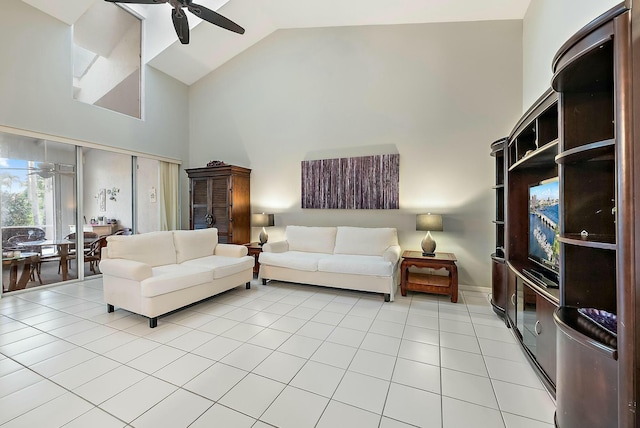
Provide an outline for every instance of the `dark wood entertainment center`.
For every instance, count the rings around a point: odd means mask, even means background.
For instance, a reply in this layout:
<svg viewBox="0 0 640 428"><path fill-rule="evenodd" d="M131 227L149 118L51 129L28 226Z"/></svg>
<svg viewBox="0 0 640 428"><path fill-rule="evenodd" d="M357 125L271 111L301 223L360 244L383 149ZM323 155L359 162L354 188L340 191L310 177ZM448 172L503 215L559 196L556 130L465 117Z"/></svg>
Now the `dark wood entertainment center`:
<svg viewBox="0 0 640 428"><path fill-rule="evenodd" d="M495 211L495 217L493 221L495 228L495 252L491 255L492 265L492 283L491 303L495 312L503 318L505 314L506 302L506 275L505 252L505 187L506 165L504 154L508 142L508 138L503 138L491 144L491 154L495 159L495 186L494 184L496 206Z"/></svg>
<svg viewBox="0 0 640 428"><path fill-rule="evenodd" d="M634 198L634 188L640 192L640 8L631 9L631 2L627 1L611 9L585 26L560 48L552 63L553 76L550 89L523 115L508 138L496 141L490 146L496 169L496 252L492 254L492 304L495 312L504 317L549 391L556 397L556 426L560 428L589 428L640 427L640 419L636 407L639 382L640 337L635 332L639 321L636 269L640 261L640 196ZM551 288L524 272L539 267L529 256L529 187L554 177L559 181L559 217L556 240L559 244L558 288ZM599 325L583 315L584 311L617 316L615 327Z"/></svg>

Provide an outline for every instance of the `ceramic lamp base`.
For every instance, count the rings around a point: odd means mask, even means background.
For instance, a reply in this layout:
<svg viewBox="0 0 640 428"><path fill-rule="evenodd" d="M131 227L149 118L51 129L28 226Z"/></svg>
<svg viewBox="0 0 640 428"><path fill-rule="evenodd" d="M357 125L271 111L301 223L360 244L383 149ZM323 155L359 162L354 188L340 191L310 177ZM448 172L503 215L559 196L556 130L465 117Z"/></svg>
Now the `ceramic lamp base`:
<svg viewBox="0 0 640 428"><path fill-rule="evenodd" d="M260 245L264 245L268 240L268 235L265 230L264 226L259 236L259 241Z"/></svg>
<svg viewBox="0 0 640 428"><path fill-rule="evenodd" d="M421 243L421 245L423 252L423 256L435 256L436 243L435 241L432 237L430 233L430 231L428 231Z"/></svg>

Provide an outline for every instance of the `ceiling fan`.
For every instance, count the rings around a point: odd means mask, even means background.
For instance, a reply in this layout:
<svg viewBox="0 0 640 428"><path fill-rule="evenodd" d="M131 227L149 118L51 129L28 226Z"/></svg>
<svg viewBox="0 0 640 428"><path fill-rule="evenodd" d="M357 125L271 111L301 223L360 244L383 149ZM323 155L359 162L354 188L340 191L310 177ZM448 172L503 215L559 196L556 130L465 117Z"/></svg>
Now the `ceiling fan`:
<svg viewBox="0 0 640 428"><path fill-rule="evenodd" d="M168 3L173 7L172 16L173 24L178 37L182 44L189 44L189 28L186 14L183 9L185 8L195 15L204 20L220 27L239 34L244 34L245 30L239 25L225 17L203 6L193 3L192 0L104 0L113 3L155 4Z"/></svg>
<svg viewBox="0 0 640 428"><path fill-rule="evenodd" d="M56 163L48 161L47 152L47 140L37 140L38 143L42 143L44 147L44 161L26 161L26 167L4 167L0 168L0 171L26 171L27 176L37 176L46 179L51 178L57 175L64 175L75 176L75 166L71 164Z"/></svg>
<svg viewBox="0 0 640 428"><path fill-rule="evenodd" d="M33 168L29 168L29 175L36 175L40 177L45 179L53 177L55 175L64 175L75 176L75 169L73 165L65 164L56 164L49 162L37 162Z"/></svg>
<svg viewBox="0 0 640 428"><path fill-rule="evenodd" d="M4 167L0 168L0 171L27 171L27 176L37 176L46 179L60 175L64 175L75 176L75 166L68 164L57 164L49 162L36 162L26 167L10 168Z"/></svg>

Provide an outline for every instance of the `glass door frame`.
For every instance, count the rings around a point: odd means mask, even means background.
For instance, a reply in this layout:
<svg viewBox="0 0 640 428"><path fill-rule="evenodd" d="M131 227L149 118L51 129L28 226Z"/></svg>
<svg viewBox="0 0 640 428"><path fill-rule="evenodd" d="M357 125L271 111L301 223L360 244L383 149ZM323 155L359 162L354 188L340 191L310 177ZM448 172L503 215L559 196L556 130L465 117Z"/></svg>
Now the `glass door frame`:
<svg viewBox="0 0 640 428"><path fill-rule="evenodd" d="M182 165L182 160L112 147L80 140L78 140L0 125L0 133L21 137L46 140L57 143L67 144L75 148L76 169L75 176L75 214L74 219L76 230L82 230L84 207L83 193L84 189L84 157L83 148L92 148L126 155L131 157L131 174L132 196L131 200L132 210L132 230L135 234L138 227L137 220L136 198L138 193L136 172L137 158L141 157ZM78 269L77 278L67 280L63 283L71 283L85 280L84 269ZM84 233L76 233L77 248L84 248ZM79 266L84 266L84 255L82 251L78 251L76 260ZM46 287L60 285L63 281L46 284L38 287ZM183 211L178 207L178 216ZM0 299L3 293L0 286ZM63 221L55 219L56 223ZM182 189L181 184L177 188ZM181 195L178 201L182 201Z"/></svg>

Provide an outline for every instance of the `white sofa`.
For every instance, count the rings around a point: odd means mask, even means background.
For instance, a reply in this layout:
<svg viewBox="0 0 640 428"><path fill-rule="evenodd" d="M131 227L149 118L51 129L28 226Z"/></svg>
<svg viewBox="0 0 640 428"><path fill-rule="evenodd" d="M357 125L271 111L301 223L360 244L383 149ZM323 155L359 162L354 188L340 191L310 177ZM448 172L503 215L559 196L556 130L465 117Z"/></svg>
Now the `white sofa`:
<svg viewBox="0 0 640 428"><path fill-rule="evenodd" d="M269 280L277 280L318 285L371 292L383 293L386 301L392 301L399 281L399 271L398 266L401 254L397 238L396 228L325 227L286 226L284 241L266 243L259 257L260 267L259 277L264 285Z"/></svg>
<svg viewBox="0 0 640 428"><path fill-rule="evenodd" d="M107 247L103 247L100 270L103 274L103 290L108 312L113 312L115 306L150 318L150 328L155 328L159 316L243 284L248 288L253 277L254 258L247 255L247 249L244 245L218 244L217 228L210 229L157 232L126 236L120 235L107 237Z"/></svg>

